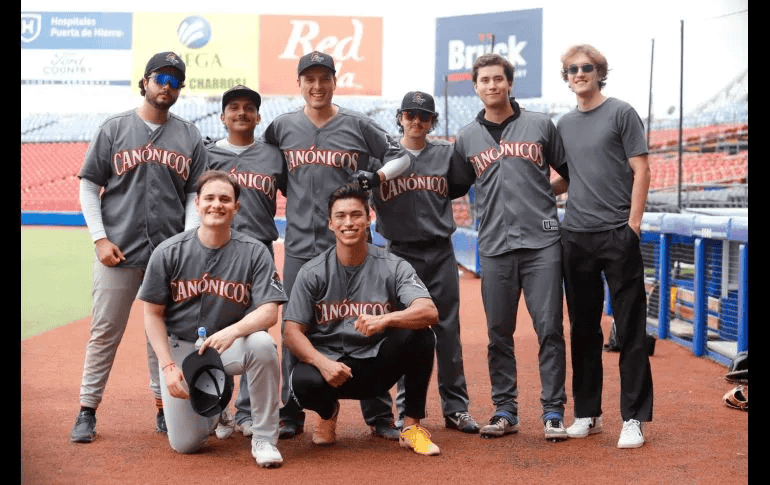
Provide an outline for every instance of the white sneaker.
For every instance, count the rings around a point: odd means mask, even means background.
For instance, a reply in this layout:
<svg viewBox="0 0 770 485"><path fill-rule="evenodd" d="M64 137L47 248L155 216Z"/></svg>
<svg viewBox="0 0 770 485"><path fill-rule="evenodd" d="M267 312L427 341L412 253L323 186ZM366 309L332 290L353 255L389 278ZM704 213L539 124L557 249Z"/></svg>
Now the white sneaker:
<svg viewBox="0 0 770 485"><path fill-rule="evenodd" d="M235 425L235 431L241 432L244 437L252 437L252 428L251 430L252 423L252 419L247 419L242 422Z"/></svg>
<svg viewBox="0 0 770 485"><path fill-rule="evenodd" d="M638 448L642 446L645 441L642 430L642 424L638 421L634 419L631 419L624 422L617 446L619 448Z"/></svg>
<svg viewBox="0 0 770 485"><path fill-rule="evenodd" d="M572 425L567 428L567 435L571 438L584 438L592 434L598 433L602 431L602 419L600 415L599 417L576 418Z"/></svg>
<svg viewBox="0 0 770 485"><path fill-rule="evenodd" d="M229 438L232 434L234 430L235 424L233 416L229 410L224 410L220 415L219 423L217 425L215 429L215 433L218 439L224 439Z"/></svg>
<svg viewBox="0 0 770 485"><path fill-rule="evenodd" d="M252 455L255 459L258 466L267 468L274 467L279 467L282 465L283 459L280 453L276 447L267 441L263 440L252 439Z"/></svg>

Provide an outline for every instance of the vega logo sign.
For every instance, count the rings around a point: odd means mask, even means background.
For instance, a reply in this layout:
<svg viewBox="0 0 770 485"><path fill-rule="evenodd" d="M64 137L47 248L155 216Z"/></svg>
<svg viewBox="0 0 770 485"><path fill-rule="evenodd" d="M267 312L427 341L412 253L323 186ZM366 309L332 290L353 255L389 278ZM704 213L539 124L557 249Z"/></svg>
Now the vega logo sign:
<svg viewBox="0 0 770 485"><path fill-rule="evenodd" d="M492 52L507 58L515 67L515 77L513 93L517 98L533 98L542 96L542 9L527 10L443 18L437 19L436 46L435 93L444 94L446 85L448 95L475 96L471 81L471 71L473 63L480 55Z"/></svg>

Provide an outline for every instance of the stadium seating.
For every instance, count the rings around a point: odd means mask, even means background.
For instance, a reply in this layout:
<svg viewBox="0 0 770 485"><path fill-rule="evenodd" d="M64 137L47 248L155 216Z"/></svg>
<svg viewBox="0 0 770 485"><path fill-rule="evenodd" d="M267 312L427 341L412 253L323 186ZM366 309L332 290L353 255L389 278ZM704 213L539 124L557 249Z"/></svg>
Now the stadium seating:
<svg viewBox="0 0 770 485"><path fill-rule="evenodd" d="M110 114L85 112L68 115L34 114L21 119L21 211L79 211L76 174L83 160L89 142L97 132L100 125ZM747 183L748 175L748 99L730 109L721 109L707 120L724 119L719 124L697 125L705 119L703 114L685 120L683 133L682 184L701 184ZM654 124L650 135L651 191L678 186L678 155L679 129L664 122ZM195 123L203 136L217 139L227 136L220 119L222 101L218 98L202 98L190 97L180 99L172 108L172 112ZM476 116L483 106L476 96L435 96L436 106L440 114L439 123L431 134L435 136L453 135ZM366 114L391 133L397 133L395 115L401 100L387 100L377 97L339 97L334 99L339 105ZM265 127L280 114L299 109L304 103L301 97L265 96L260 109L262 121L255 131L260 137ZM523 109L548 113L555 122L567 108L529 100L521 100ZM468 226L472 217L466 203L455 205L458 222ZM286 201L279 200L280 211Z"/></svg>

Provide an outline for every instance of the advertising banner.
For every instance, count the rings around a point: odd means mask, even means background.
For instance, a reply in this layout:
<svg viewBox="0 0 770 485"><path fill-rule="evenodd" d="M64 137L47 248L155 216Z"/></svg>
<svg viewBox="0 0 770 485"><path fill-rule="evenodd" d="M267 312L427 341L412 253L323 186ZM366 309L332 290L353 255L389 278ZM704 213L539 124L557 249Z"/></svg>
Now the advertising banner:
<svg viewBox="0 0 770 485"><path fill-rule="evenodd" d="M436 33L436 60L434 89L437 95L444 95L446 82L447 95L471 96L475 95L471 81L471 71L474 60L484 53L495 52L506 58L515 66L515 75L513 95L519 98L534 98L542 96L542 9L526 10L441 18L437 18Z"/></svg>
<svg viewBox="0 0 770 485"><path fill-rule="evenodd" d="M22 85L110 85L127 86L130 82L130 69L132 42L132 17L131 13L47 12L21 12L21 52L20 65Z"/></svg>
<svg viewBox="0 0 770 485"><path fill-rule="evenodd" d="M132 78L134 85L142 77L146 63L156 52L173 51L182 58L186 66L185 95L204 95L221 96L224 91L237 84L244 84L255 90L259 83L258 76L259 17L255 15L216 13L206 14L184 13L142 13L134 13Z"/></svg>
<svg viewBox="0 0 770 485"><path fill-rule="evenodd" d="M271 95L299 95L297 80L297 64L301 56L314 50L330 54L335 59L337 82L336 95L382 95L382 19L370 17L318 17L261 15L260 19L259 74L259 93Z"/></svg>

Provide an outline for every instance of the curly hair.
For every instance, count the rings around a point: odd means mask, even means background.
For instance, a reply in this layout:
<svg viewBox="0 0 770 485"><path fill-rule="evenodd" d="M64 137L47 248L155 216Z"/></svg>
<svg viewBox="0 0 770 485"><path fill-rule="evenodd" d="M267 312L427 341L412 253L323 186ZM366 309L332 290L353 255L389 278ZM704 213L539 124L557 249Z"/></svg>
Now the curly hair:
<svg viewBox="0 0 770 485"><path fill-rule="evenodd" d="M608 74L608 62L605 56L595 48L588 44L578 44L570 47L561 57L562 68L561 73L562 79L568 83L568 61L579 54L584 54L593 62L596 67L600 90L606 85L606 81Z"/></svg>

